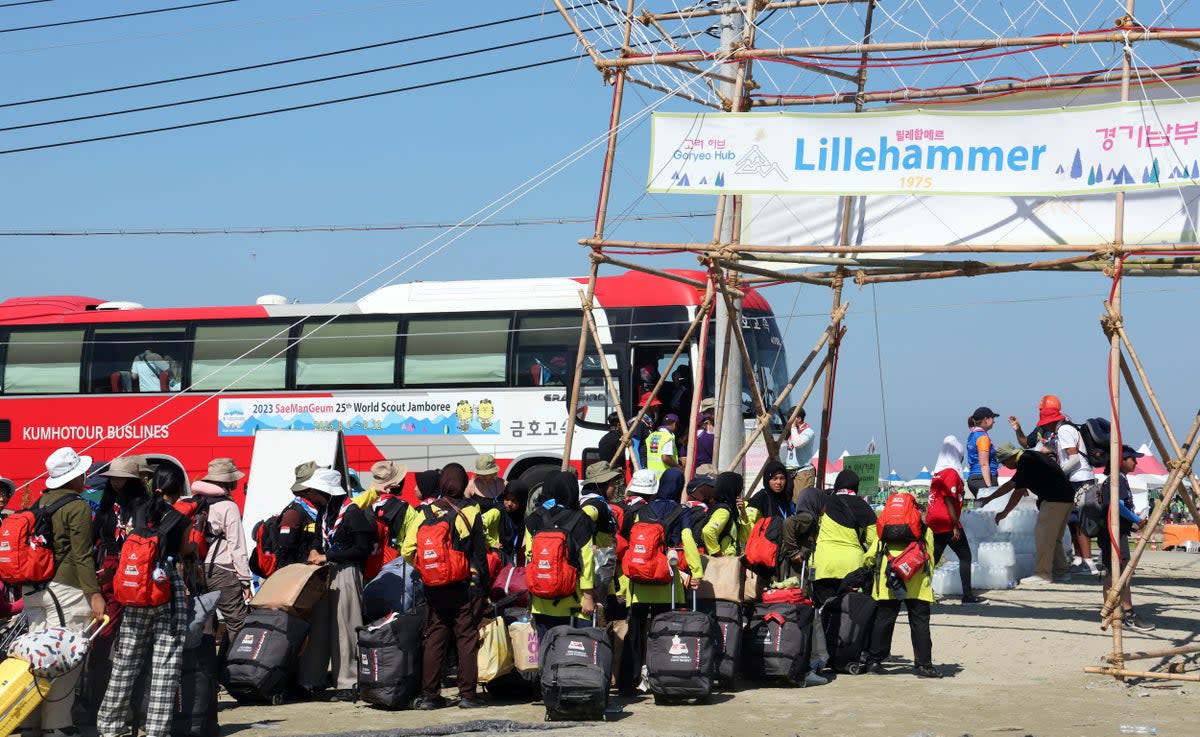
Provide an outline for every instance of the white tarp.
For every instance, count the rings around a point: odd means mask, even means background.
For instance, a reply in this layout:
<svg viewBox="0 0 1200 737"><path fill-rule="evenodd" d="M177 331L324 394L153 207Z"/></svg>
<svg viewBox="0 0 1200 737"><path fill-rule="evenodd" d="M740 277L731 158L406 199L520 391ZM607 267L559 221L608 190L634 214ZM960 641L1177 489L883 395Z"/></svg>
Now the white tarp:
<svg viewBox="0 0 1200 737"><path fill-rule="evenodd" d="M1112 241L1115 194L1093 194L1085 196L990 196L944 197L908 194L904 195L860 196L852 198L848 244L874 246L894 244L931 245L966 244L1102 244ZM845 198L824 196L755 195L744 198L742 243L790 245L825 245L839 243ZM1186 187L1129 193L1126 200L1125 239L1127 243L1158 243L1195 242L1200 213L1200 181ZM1113 102L1119 93L1114 88L1084 91L1069 90L955 106L971 110L1039 108ZM1135 97L1179 99L1180 94L1200 96L1200 83L1178 83L1174 87L1160 86L1134 87Z"/></svg>
<svg viewBox="0 0 1200 737"><path fill-rule="evenodd" d="M254 548L252 530L257 523L280 512L294 496L291 487L295 480L295 466L314 460L320 465L334 468L342 472L344 485L346 481L346 464L341 432L336 431L261 429L255 433L251 465L248 473L243 521L249 547Z"/></svg>
<svg viewBox="0 0 1200 737"><path fill-rule="evenodd" d="M847 113L654 113L648 192L686 194L899 194L1082 195L1125 190L1174 188L1200 180L1200 99L1177 98L1043 109L992 111L946 108Z"/></svg>

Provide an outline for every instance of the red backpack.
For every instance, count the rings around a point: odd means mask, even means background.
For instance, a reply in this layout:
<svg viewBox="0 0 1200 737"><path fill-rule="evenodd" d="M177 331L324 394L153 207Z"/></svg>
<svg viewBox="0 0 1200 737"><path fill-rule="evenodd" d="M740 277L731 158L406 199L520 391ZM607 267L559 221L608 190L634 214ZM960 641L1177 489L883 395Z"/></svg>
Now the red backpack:
<svg viewBox="0 0 1200 737"><path fill-rule="evenodd" d="M185 542L192 544L196 552L197 559L202 560L206 559L210 541L214 538L208 525L209 507L211 502L207 497L193 496L179 498L174 504L174 509L188 519L188 528L185 534Z"/></svg>
<svg viewBox="0 0 1200 737"><path fill-rule="evenodd" d="M376 533L376 541L372 552L364 563L364 580L373 580L384 566L400 556L395 544L396 537L401 528L410 506L398 497L393 496L385 499L375 505L374 510Z"/></svg>
<svg viewBox="0 0 1200 737"><path fill-rule="evenodd" d="M425 516L417 531L415 565L426 587L440 587L467 581L470 575L469 561L466 551L469 539L459 534L455 521L457 516L463 516L461 510L454 507L455 514L446 513L439 516L429 506L424 509ZM480 519L476 516L475 525Z"/></svg>
<svg viewBox="0 0 1200 737"><path fill-rule="evenodd" d="M77 496L69 496L46 507L36 504L30 509L14 513L0 523L0 582L11 585L46 583L56 576L57 562L53 547L52 516L65 505L73 501L83 501Z"/></svg>
<svg viewBox="0 0 1200 737"><path fill-rule="evenodd" d="M876 524L878 536L882 543L895 544L918 542L924 542L924 526L920 509L917 505L915 497L907 493L895 493L888 497L882 510L878 515Z"/></svg>
<svg viewBox="0 0 1200 737"><path fill-rule="evenodd" d="M755 523L748 537L743 555L744 560L747 566L760 575L772 575L778 566L780 549L783 536L783 519L776 516L760 517Z"/></svg>
<svg viewBox="0 0 1200 737"><path fill-rule="evenodd" d="M529 561L525 569L528 591L537 597L555 600L574 595L578 586L582 566L580 549L571 535L578 518L569 510L549 510L541 513L545 526L533 535Z"/></svg>
<svg viewBox="0 0 1200 737"><path fill-rule="evenodd" d="M117 603L131 607L145 607L160 606L169 602L171 598L171 583L166 572L165 542L161 534L154 530L138 528L129 533L123 542L116 572L113 581L114 597Z"/></svg>
<svg viewBox="0 0 1200 737"><path fill-rule="evenodd" d="M628 546L622 559L622 571L631 581L649 584L666 584L672 581L673 573L670 567L667 554L668 544L668 531L685 510L681 507L676 507L664 518L658 519L650 505L645 505L636 512L628 536Z"/></svg>

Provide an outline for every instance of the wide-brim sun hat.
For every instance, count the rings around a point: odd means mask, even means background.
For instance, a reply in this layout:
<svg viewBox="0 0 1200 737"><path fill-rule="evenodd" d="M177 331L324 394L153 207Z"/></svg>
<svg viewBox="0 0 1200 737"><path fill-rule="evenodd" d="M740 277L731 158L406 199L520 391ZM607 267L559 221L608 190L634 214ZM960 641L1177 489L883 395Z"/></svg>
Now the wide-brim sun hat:
<svg viewBox="0 0 1200 737"><path fill-rule="evenodd" d="M343 486L341 473L333 469L325 468L317 468L311 477L302 483L303 488L320 492L332 496L345 495L347 492Z"/></svg>
<svg viewBox="0 0 1200 737"><path fill-rule="evenodd" d="M209 463L207 473L201 480L209 482L220 483L228 483L235 482L244 478L246 474L239 470L233 460L227 457L213 458Z"/></svg>
<svg viewBox="0 0 1200 737"><path fill-rule="evenodd" d="M634 473L626 490L627 494L635 494L641 496L654 496L658 493L659 479L651 469L640 469Z"/></svg>
<svg viewBox="0 0 1200 737"><path fill-rule="evenodd" d="M113 459L109 464L108 468L98 475L110 478L140 479L140 465L139 460L135 457L119 457Z"/></svg>
<svg viewBox="0 0 1200 737"><path fill-rule="evenodd" d="M387 460L376 462L371 468L372 484L377 488L388 486L396 485L402 482L408 473L408 469L406 465L392 462Z"/></svg>
<svg viewBox="0 0 1200 737"><path fill-rule="evenodd" d="M621 472L612 468L606 461L598 461L589 465L585 473L584 484L602 484L612 480L621 475Z"/></svg>
<svg viewBox="0 0 1200 737"><path fill-rule="evenodd" d="M310 478L317 469L321 467L316 461L310 461L297 465L294 470L295 479L290 491L296 493L305 489L304 482Z"/></svg>
<svg viewBox="0 0 1200 737"><path fill-rule="evenodd" d="M475 474L479 476L494 475L499 473L499 468L494 456L490 454L480 454L477 458L475 464Z"/></svg>
<svg viewBox="0 0 1200 737"><path fill-rule="evenodd" d="M48 477L45 484L47 489L58 489L73 479L86 473L92 463L92 457L85 455L80 455L71 447L63 447L54 451L46 460L45 465Z"/></svg>

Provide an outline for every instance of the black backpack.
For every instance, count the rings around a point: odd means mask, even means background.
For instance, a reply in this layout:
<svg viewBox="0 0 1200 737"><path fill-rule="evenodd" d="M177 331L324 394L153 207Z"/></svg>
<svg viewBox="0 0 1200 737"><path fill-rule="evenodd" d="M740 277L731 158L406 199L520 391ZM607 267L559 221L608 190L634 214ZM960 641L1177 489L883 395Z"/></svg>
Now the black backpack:
<svg viewBox="0 0 1200 737"><path fill-rule="evenodd" d="M1108 419L1097 417L1085 420L1082 424L1072 424L1080 433L1084 445L1087 463L1093 468L1101 467L1108 468L1110 464L1110 451L1111 427Z"/></svg>

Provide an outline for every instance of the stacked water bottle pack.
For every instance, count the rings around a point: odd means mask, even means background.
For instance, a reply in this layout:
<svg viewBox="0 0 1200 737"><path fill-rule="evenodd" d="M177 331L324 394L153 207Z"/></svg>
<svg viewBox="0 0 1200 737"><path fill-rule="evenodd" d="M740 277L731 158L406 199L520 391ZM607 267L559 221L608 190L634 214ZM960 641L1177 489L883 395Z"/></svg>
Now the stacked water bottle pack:
<svg viewBox="0 0 1200 737"><path fill-rule="evenodd" d="M1038 513L1036 507L1028 500L1024 500L997 525L994 520L995 514L1002 509L1003 500L999 500L982 509L964 510L960 519L972 553L972 586L978 589L998 589L1015 587L1017 581L1034 573L1035 545L1034 531ZM952 550L947 549L938 568L934 572L933 587L936 594L942 597L962 595L959 573L960 562ZM1069 538L1064 535L1064 544L1070 549Z"/></svg>

